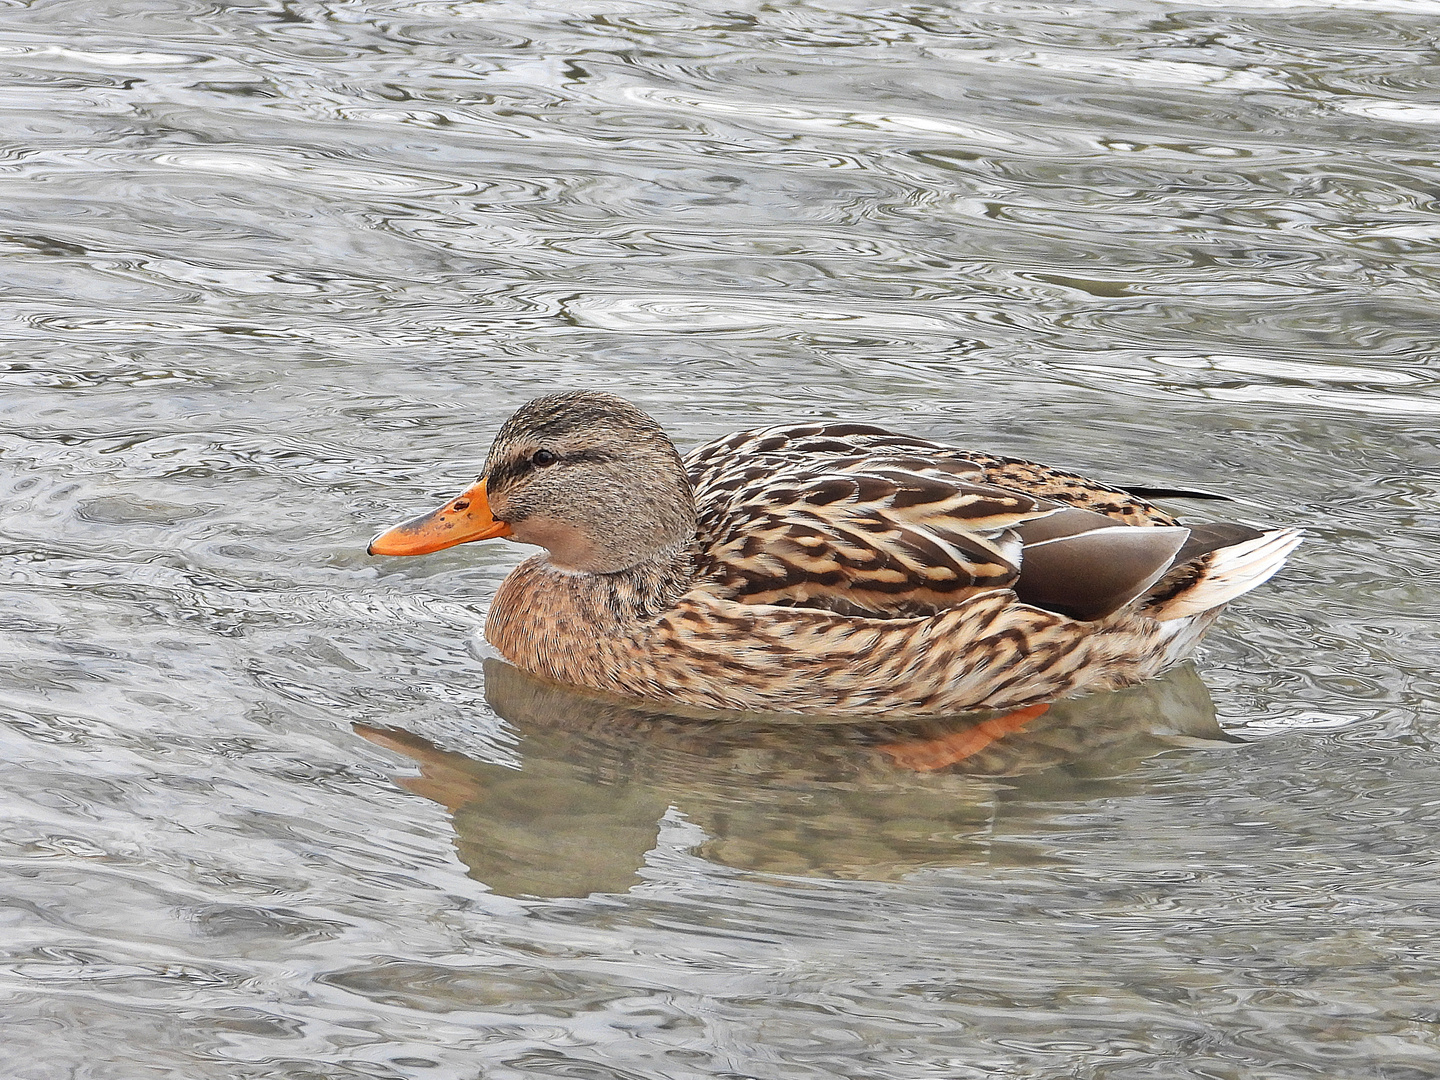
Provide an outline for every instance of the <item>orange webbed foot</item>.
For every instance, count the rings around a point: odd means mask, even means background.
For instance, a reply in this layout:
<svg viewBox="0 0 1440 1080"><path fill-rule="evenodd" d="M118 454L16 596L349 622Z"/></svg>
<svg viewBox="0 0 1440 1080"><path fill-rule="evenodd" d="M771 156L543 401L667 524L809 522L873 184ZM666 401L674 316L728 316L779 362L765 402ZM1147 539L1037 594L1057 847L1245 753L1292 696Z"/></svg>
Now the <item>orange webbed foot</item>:
<svg viewBox="0 0 1440 1080"><path fill-rule="evenodd" d="M882 744L879 749L891 757L896 765L915 771L935 771L958 763L973 756L1004 737L1022 731L1028 723L1042 715L1051 707L1047 702L985 720L968 728L931 739Z"/></svg>

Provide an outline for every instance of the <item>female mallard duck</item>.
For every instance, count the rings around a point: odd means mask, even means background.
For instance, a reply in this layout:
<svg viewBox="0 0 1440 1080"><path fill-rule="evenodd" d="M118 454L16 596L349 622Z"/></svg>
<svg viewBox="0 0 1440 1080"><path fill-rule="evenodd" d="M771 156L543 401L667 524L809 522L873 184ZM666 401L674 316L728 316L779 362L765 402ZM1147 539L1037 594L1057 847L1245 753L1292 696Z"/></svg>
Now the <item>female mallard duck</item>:
<svg viewBox="0 0 1440 1080"><path fill-rule="evenodd" d="M574 392L531 400L500 427L479 482L441 508L376 536L369 552L412 556L484 538L505 537L547 549L521 563L499 587L484 635L512 664L559 682L704 708L811 713L930 715L1016 707L1145 680L1186 655L1226 603L1271 577L1300 540L1298 532L1225 524L1184 527L1136 494L1042 465L962 450L860 424L823 422L737 433L681 456L655 420L620 398L597 392Z"/></svg>

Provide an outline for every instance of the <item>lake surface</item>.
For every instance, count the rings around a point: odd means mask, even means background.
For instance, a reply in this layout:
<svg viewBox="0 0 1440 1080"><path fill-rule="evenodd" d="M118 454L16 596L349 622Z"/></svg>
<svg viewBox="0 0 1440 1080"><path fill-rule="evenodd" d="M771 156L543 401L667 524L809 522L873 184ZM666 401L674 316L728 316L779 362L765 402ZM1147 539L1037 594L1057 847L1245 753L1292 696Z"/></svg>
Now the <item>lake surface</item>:
<svg viewBox="0 0 1440 1080"><path fill-rule="evenodd" d="M21 1078L867 1078L1416 1078L1440 1076L1440 788L1436 621L1440 611L1440 3L1427 0L805 3L492 0L15 0L0 5L0 332L0 1075ZM572 387L608 388L642 405L685 447L738 428L818 417L851 418L1126 481L1190 485L1239 496L1229 515L1307 529L1307 541L1276 580L1232 606L1189 667L1123 694L1071 702L950 771L909 771L881 749L892 733L735 720L685 723L537 684L476 649L475 626L520 549L497 542L406 561L367 558L370 533L469 484L501 419L527 398Z"/></svg>

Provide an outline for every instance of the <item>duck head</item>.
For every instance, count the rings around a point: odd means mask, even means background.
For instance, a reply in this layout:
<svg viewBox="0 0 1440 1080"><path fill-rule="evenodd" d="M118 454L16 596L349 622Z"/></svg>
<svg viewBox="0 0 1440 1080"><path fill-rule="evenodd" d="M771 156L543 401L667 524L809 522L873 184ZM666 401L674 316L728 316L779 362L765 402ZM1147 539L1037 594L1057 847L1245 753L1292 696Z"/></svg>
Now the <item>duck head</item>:
<svg viewBox="0 0 1440 1080"><path fill-rule="evenodd" d="M580 391L534 399L523 406L502 425L488 454L483 475L472 486L437 509L382 532L369 543L369 554L418 555L477 540L500 537L545 548L554 566L582 573L614 573L630 569L692 543L696 530L696 513L691 488L680 456L662 428L651 417L620 398L600 392Z"/></svg>

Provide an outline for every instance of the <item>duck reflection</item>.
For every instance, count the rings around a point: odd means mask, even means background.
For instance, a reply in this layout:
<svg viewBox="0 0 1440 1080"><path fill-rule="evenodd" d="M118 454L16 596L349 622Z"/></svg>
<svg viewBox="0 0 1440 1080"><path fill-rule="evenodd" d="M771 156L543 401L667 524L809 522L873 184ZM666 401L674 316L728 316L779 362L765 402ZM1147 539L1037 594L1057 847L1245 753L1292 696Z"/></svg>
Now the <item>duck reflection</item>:
<svg viewBox="0 0 1440 1080"><path fill-rule="evenodd" d="M1002 812L1022 823L1028 807L1081 796L1080 789L1108 777L1108 795L1142 759L1180 744L1234 740L1219 728L1207 689L1189 665L1130 690L1071 700L1008 717L864 725L744 714L673 715L541 681L497 659L485 661L486 701L517 731L523 763L519 770L440 748L413 733L357 726L360 735L416 759L421 774L398 781L408 789L442 804L452 813L460 856L474 877L502 895L552 897L623 891L634 885L667 813L674 808L707 835L700 854L733 868L781 874L890 879L926 866L1026 856L1023 844L1006 845L997 822Z"/></svg>

